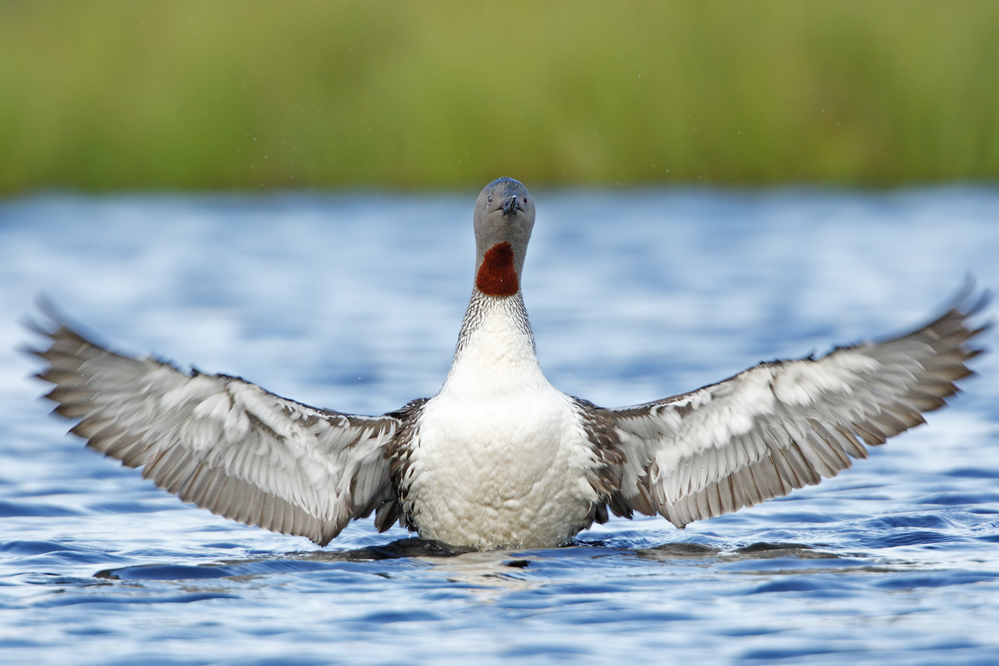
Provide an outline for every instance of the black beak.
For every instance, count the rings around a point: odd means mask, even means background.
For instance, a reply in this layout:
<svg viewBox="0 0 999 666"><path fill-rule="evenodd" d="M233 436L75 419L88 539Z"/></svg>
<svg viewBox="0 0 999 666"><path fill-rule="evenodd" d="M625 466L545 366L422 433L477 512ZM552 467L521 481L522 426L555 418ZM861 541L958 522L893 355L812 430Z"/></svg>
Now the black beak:
<svg viewBox="0 0 999 666"><path fill-rule="evenodd" d="M522 210L519 204L518 199L516 195L512 195L508 197L502 206L501 209L505 215L510 215L515 213L515 211L519 209Z"/></svg>

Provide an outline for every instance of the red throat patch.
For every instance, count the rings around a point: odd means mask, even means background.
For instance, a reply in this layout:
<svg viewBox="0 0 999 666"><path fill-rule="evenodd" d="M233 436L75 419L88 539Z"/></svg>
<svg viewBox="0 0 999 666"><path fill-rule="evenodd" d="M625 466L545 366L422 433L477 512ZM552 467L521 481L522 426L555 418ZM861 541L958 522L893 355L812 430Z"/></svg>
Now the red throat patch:
<svg viewBox="0 0 999 666"><path fill-rule="evenodd" d="M514 267L512 246L509 242L500 242L485 252L482 263L478 270L476 278L476 286L482 293L492 296L511 296L517 293L519 289L519 281Z"/></svg>

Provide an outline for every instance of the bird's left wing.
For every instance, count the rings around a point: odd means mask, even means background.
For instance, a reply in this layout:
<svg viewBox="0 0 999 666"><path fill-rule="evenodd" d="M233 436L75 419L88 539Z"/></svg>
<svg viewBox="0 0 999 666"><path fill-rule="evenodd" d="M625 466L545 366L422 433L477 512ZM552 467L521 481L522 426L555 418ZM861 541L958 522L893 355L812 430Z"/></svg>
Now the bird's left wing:
<svg viewBox="0 0 999 666"><path fill-rule="evenodd" d="M957 390L954 382L972 373L964 363L981 352L968 346L967 341L984 329L971 327L967 320L984 306L987 296L969 305L970 285L943 316L912 333L878 343L839 348L824 357L763 363L722 382L677 397L612 411L625 458L620 490L611 505L650 514L659 513L679 527L700 519L734 511L835 475L852 464L851 458L867 458L867 448L925 421L921 414L938 408Z"/></svg>
<svg viewBox="0 0 999 666"><path fill-rule="evenodd" d="M55 413L79 421L71 431L87 440L87 445L132 467L143 467L143 475L180 498L228 518L282 533L304 536L324 546L353 518L362 517L394 499L384 448L402 424L397 415L365 417L318 409L281 398L241 379L223 375L187 374L159 360L121 355L97 345L58 321L54 330L32 326L52 342L45 350L28 350L49 364L37 377L56 385L46 397L56 402Z"/></svg>

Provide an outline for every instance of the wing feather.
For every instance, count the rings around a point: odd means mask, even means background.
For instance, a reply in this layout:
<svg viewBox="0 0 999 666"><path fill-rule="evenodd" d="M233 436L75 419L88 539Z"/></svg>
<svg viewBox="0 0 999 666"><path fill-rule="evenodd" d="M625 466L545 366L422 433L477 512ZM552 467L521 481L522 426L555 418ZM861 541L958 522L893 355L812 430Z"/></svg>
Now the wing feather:
<svg viewBox="0 0 999 666"><path fill-rule="evenodd" d="M680 527L692 521L737 510L835 475L852 465L852 459L867 458L867 447L881 445L889 438L926 421L921 414L941 407L958 389L955 383L973 373L966 363L982 351L969 346L969 341L989 327L974 328L968 320L984 308L988 294L973 301L970 283L941 317L910 333L878 343L837 348L825 357L763 363L725 381L680 396L611 411L625 457L618 504L646 513L658 512Z"/></svg>
<svg viewBox="0 0 999 666"><path fill-rule="evenodd" d="M401 426L396 416L365 417L314 408L278 397L239 378L222 375L187 374L162 361L116 354L94 343L54 317L53 327L31 327L51 340L48 348L30 351L49 364L37 376L55 385L46 397L56 403L55 413L79 421L70 431L87 440L88 446L133 467L143 467L143 476L180 498L228 518L279 532L305 536L325 546L352 518L363 516L394 497L385 446Z"/></svg>

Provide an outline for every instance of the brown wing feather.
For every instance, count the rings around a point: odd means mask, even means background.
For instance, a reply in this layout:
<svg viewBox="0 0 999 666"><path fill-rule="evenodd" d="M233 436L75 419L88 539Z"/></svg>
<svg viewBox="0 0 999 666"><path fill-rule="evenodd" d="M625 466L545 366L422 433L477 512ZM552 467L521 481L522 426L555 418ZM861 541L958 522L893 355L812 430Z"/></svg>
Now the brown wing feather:
<svg viewBox="0 0 999 666"><path fill-rule="evenodd" d="M232 519L281 533L301 535L325 546L352 518L364 516L394 497L384 448L399 428L400 420L393 416L363 417L314 408L275 396L239 378L222 375L187 374L166 363L148 358L136 358L111 352L57 321L54 330L32 326L50 340L49 347L31 352L49 364L37 376L55 385L46 397L56 402L55 413L79 421L71 431L87 440L88 446L133 467L143 467L143 476L186 501Z"/></svg>
<svg viewBox="0 0 999 666"><path fill-rule="evenodd" d="M912 332L883 342L839 348L824 357L763 363L722 382L686 394L633 407L612 410L626 457L619 502L648 514L652 508L678 526L739 509L831 477L867 455L866 447L880 445L891 437L924 422L922 413L937 409L958 390L955 382L972 374L966 363L981 352L968 343L989 326L975 327L968 321L988 303L988 294L973 301L970 283L943 316Z"/></svg>

